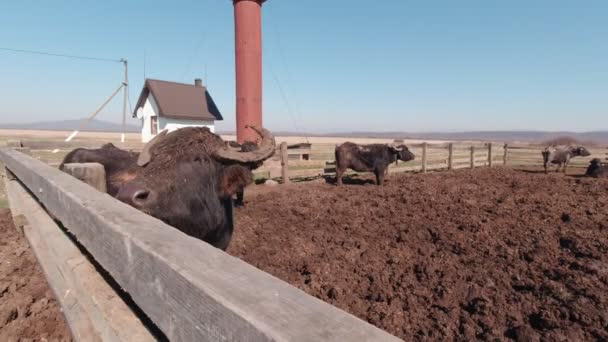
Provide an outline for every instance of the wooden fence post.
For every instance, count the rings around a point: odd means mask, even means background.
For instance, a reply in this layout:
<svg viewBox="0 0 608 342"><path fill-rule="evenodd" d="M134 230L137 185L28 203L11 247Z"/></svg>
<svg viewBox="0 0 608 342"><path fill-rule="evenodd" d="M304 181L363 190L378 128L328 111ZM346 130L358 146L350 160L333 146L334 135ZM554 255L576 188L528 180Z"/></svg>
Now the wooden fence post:
<svg viewBox="0 0 608 342"><path fill-rule="evenodd" d="M504 145L504 149L503 164L504 165L506 166L508 162L508 148L509 150L508 144L505 143Z"/></svg>
<svg viewBox="0 0 608 342"><path fill-rule="evenodd" d="M475 168L475 146L471 146L470 151L470 167L471 169Z"/></svg>
<svg viewBox="0 0 608 342"><path fill-rule="evenodd" d="M8 140L6 144L8 148L21 148L25 146L21 140Z"/></svg>
<svg viewBox="0 0 608 342"><path fill-rule="evenodd" d="M452 170L453 168L453 143L449 143L448 146L448 170Z"/></svg>
<svg viewBox="0 0 608 342"><path fill-rule="evenodd" d="M63 171L80 180L88 184L103 193L107 192L106 183L106 176L105 169L103 165L98 163L68 163L63 166Z"/></svg>
<svg viewBox="0 0 608 342"><path fill-rule="evenodd" d="M427 172L427 144L428 143L424 142L422 144L422 172L425 173Z"/></svg>
<svg viewBox="0 0 608 342"><path fill-rule="evenodd" d="M492 147L492 142L488 143L488 167L490 167L490 169L493 165Z"/></svg>
<svg viewBox="0 0 608 342"><path fill-rule="evenodd" d="M281 172L282 176L283 184L289 184L290 182L288 172L288 162L287 143L283 141L280 145L281 157Z"/></svg>

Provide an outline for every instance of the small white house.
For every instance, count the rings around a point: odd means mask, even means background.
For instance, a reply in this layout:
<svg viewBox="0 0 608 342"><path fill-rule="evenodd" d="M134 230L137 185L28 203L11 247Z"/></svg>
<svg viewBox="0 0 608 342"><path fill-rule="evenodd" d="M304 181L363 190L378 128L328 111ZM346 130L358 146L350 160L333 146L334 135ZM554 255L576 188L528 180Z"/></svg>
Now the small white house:
<svg viewBox="0 0 608 342"><path fill-rule="evenodd" d="M192 126L199 127L209 127L214 133L215 121L223 119L216 105L200 79L195 79L194 84L187 84L158 80L146 79L145 83L134 110L133 116L142 120L142 142L148 142L159 132L167 129L171 131L184 127Z"/></svg>

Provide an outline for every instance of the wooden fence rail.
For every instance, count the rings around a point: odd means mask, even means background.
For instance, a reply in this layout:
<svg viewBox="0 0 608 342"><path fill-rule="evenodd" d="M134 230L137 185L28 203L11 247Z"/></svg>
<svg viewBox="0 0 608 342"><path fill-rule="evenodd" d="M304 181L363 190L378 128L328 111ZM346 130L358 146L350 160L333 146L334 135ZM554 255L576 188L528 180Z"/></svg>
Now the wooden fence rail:
<svg viewBox="0 0 608 342"><path fill-rule="evenodd" d="M481 166L493 167L497 165L510 166L542 166L543 162L541 153L545 146L531 145L516 145L488 143L479 143L471 145L460 143L432 144L426 143L407 145L416 156L416 160L389 167L389 173L404 172L424 172L440 170L450 170L462 168L473 168ZM291 167L287 175L291 178L318 176L331 176L335 171L332 146L320 147L313 144L312 149L308 151L310 160L305 162L298 162L293 160L302 160L302 158L292 157L285 163L285 167ZM585 167L589 165L589 161L593 158L608 159L608 148L590 148L592 156L581 158L572 158L570 165L574 167Z"/></svg>
<svg viewBox="0 0 608 342"><path fill-rule="evenodd" d="M457 142L434 144L424 142L419 144L408 144L409 149L418 157L413 161L389 166L389 173L408 172L423 172L485 166L492 167L496 165L523 167L532 167L543 166L541 152L545 146L535 145L498 144L490 142L467 143ZM301 144L278 146L275 156L254 172L258 178L289 179L304 179L313 177L332 176L335 171L333 163L335 144ZM50 151L44 141L26 141L10 141L9 144L24 151L34 148L33 154L49 155ZM592 157L606 159L608 148L591 148L592 156L587 158L574 158L570 164L574 167L586 167ZM93 147L99 147L100 143L86 141L86 146ZM49 161L44 155L41 159L53 165L59 165L57 160ZM47 150L37 150L45 146ZM471 145L474 151L471 156Z"/></svg>
<svg viewBox="0 0 608 342"><path fill-rule="evenodd" d="M130 295L134 302L171 341L399 341L395 337L361 320L311 296L268 274L201 241L188 236L156 219L91 188L71 176L30 157L10 149L0 149L0 158L5 165L51 214L60 221L78 241L125 291Z"/></svg>
<svg viewBox="0 0 608 342"><path fill-rule="evenodd" d="M492 143L479 143L473 146L460 143L454 143L432 144L424 142L420 144L407 145L409 149L416 155L416 160L409 162L400 162L396 165L389 166L389 173L408 172L424 172L442 170L450 170L464 168L472 168L482 166L493 166L496 161ZM271 161L255 172L262 178L278 178L279 173L282 179L293 179L320 176L331 176L335 173L334 152L335 145L325 144L313 144L310 148L301 151L307 155L306 159L297 155L299 150L288 150L288 158L284 157L285 151L283 146L279 147L274 158L276 165ZM280 168L281 172L272 171ZM348 172L352 174L357 172Z"/></svg>
<svg viewBox="0 0 608 342"><path fill-rule="evenodd" d="M505 145L504 154L505 165L523 167L538 167L543 166L544 160L543 162L542 152L545 147L536 145ZM598 158L604 160L608 158L608 148L604 147L593 147L588 149L591 155L587 157L578 157L570 159L569 167L579 168L583 168L587 167L593 158Z"/></svg>

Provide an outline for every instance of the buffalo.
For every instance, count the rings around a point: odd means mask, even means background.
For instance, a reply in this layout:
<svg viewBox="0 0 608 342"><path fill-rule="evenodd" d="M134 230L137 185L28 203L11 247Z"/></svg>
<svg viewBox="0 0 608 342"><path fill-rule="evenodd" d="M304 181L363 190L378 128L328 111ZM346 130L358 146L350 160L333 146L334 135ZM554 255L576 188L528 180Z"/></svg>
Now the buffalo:
<svg viewBox="0 0 608 342"><path fill-rule="evenodd" d="M253 181L251 169L272 156L275 150L275 139L269 131L252 127L261 137L260 145L253 151L247 152L233 150L218 136L205 127L185 127L172 132L163 131L145 145L141 153L128 152L107 144L98 149L77 149L69 153L64 159L60 167L67 163L97 162L103 165L106 171L107 191L113 197L161 220L187 234L205 241L214 246L224 250L228 247L233 231L232 195Z"/></svg>
<svg viewBox="0 0 608 342"><path fill-rule="evenodd" d="M545 173L548 173L548 169L551 164L558 166L556 172L558 172L563 165L563 172L566 173L566 169L571 158L578 157L584 157L592 155L585 147L561 146L551 146L542 151L544 166Z"/></svg>
<svg viewBox="0 0 608 342"><path fill-rule="evenodd" d="M376 185L383 185L385 173L387 171L388 165L398 160L409 161L414 160L415 156L405 145L401 145L391 144L392 145L382 144L358 145L350 142L346 142L335 148L336 172L336 179L337 185L341 185L343 173L349 168L359 172L373 172L376 177Z"/></svg>
<svg viewBox="0 0 608 342"><path fill-rule="evenodd" d="M589 177L599 178L603 178L608 177L608 163L604 162L602 162L600 158L595 158L591 160L590 164L587 169L585 175Z"/></svg>

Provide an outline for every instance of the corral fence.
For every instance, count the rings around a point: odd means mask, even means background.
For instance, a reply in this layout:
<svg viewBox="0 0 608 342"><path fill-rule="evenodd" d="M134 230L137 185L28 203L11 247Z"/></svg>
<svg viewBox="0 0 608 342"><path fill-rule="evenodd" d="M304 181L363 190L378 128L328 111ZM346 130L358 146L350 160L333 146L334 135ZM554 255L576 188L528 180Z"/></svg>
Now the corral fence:
<svg viewBox="0 0 608 342"><path fill-rule="evenodd" d="M489 166L503 163L504 157L502 144L497 148L495 144L481 142L474 144L452 143L433 144L429 143L411 144L407 145L410 151L416 155L415 160L408 162L399 161L389 166L389 173L408 172L423 172L441 170L448 170ZM316 177L331 176L335 175L335 159L334 155L335 145L329 144L312 144L306 148L300 147L292 149L286 143L282 143L273 158L265 163L263 167L255 171L258 177L265 178L298 179ZM354 175L357 172L347 172Z"/></svg>
<svg viewBox="0 0 608 342"><path fill-rule="evenodd" d="M14 149L1 148L0 157L6 168L5 183L15 224L26 236L61 307L76 341L151 341L156 340L187 341L399 341L395 337L256 268L123 203L72 176ZM95 179L105 178L103 167L91 168L84 164L71 164L71 173L96 185Z"/></svg>
<svg viewBox="0 0 608 342"><path fill-rule="evenodd" d="M398 162L389 166L389 173L410 172L422 172L482 167L506 166L513 167L539 167L543 165L542 151L546 147L541 145L509 144L492 142L465 143L461 142L439 143L428 143L424 142L419 144L407 144L410 151L414 153L416 157L414 161L406 162ZM283 142L271 161L265 164L261 169L257 171L258 177L267 178L296 179L304 179L312 177L330 177L335 175L334 145L324 144L312 145L307 148L299 148L291 149ZM569 167L587 167L592 158L608 159L608 147L587 148L592 154L588 157L578 157L571 160Z"/></svg>
<svg viewBox="0 0 608 342"><path fill-rule="evenodd" d="M398 162L389 166L388 173L411 172L423 172L482 167L504 166L521 167L539 167L543 165L541 152L546 146L535 144L507 144L500 142L464 142L430 143L424 142L416 144L407 144L408 148L415 154L416 160L408 162ZM331 177L335 175L335 160L334 153L336 144L310 143L289 144L283 143L277 146L276 154L264 163L262 167L254 171L257 179L296 180L304 180L321 177ZM70 144L60 141L32 140L14 140L8 142L8 146L29 151L36 158L52 166L58 166L63 156L70 150L77 147L95 148L100 146L100 142L90 141L75 141ZM572 158L569 167L587 167L591 159L598 158L605 160L608 155L608 147L592 147L587 149L593 154L588 157ZM141 144L126 144L119 147L135 151L141 150ZM346 174L356 174L356 172L350 171ZM399 144L404 140L394 140Z"/></svg>
<svg viewBox="0 0 608 342"><path fill-rule="evenodd" d="M185 234L103 193L105 174L101 165L74 164L66 168L72 176L28 155L39 151L25 142L9 142L9 148L0 148L0 158L6 168L5 182L15 226L26 236L64 313L76 341L147 341L168 339L178 341L381 341L399 340L393 336L298 289L246 263ZM528 167L542 165L542 146L487 143L468 144L460 143L433 144L423 143L408 146L416 156L415 161L392 166L390 172L449 170L499 165ZM267 169L278 163L278 176L285 179L332 174L333 150L336 145L300 145L291 148L283 143L274 158L263 166ZM572 167L585 167L592 158L606 159L608 148L590 148L591 156L572 160Z"/></svg>
<svg viewBox="0 0 608 342"><path fill-rule="evenodd" d="M505 146L505 155L506 163L504 164L514 167L537 167L543 165L543 158L541 152L546 147L541 145L521 144L510 144ZM586 148L592 154L587 157L577 157L570 160L568 167L577 168L584 168L588 167L591 160L595 158L606 160L608 156L608 147L599 147L595 146Z"/></svg>

